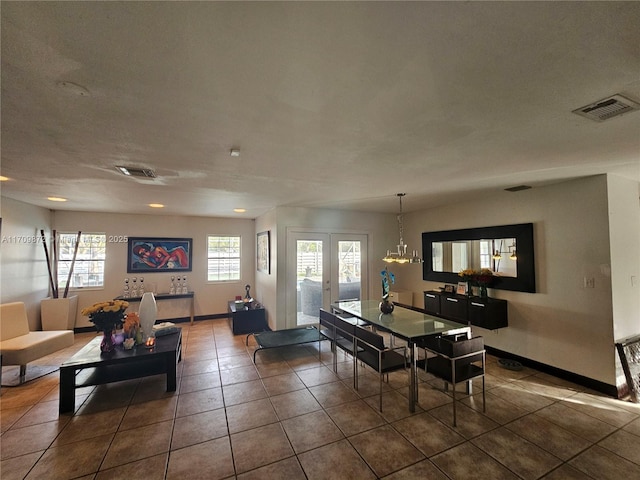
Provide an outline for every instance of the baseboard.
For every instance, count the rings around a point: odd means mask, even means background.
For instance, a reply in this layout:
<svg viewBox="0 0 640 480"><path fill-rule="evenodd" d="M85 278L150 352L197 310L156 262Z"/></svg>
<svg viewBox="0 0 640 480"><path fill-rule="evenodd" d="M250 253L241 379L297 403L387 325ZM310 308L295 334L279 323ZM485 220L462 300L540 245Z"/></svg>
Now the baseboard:
<svg viewBox="0 0 640 480"><path fill-rule="evenodd" d="M491 347L485 346L487 353L495 356L501 358L516 360L523 365L574 383L605 394L618 399L618 391L616 387L599 381L542 363Z"/></svg>

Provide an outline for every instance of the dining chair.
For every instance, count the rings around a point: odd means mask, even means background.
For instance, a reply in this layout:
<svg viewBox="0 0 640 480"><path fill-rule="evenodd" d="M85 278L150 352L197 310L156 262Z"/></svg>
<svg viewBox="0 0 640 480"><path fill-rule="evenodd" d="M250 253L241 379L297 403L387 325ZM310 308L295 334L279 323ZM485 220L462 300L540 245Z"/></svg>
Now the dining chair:
<svg viewBox="0 0 640 480"><path fill-rule="evenodd" d="M485 372L486 352L483 337L459 338L442 336L438 337L425 339L420 346L436 356L428 358L425 354L425 370L444 381L444 387L448 392L448 384L452 384L453 396L453 425L457 427L456 404L456 384L468 382L476 378L482 378L483 413L486 411L485 386Z"/></svg>
<svg viewBox="0 0 640 480"><path fill-rule="evenodd" d="M335 345L342 350L352 358L354 378L354 389L356 386L356 359L357 351L363 349L357 345L355 339L356 324L351 321L342 318L334 314L335 335L336 335ZM337 358L335 361L337 371ZM335 354L337 356L337 348Z"/></svg>
<svg viewBox="0 0 640 480"><path fill-rule="evenodd" d="M321 308L319 311L320 334L330 341L330 347L332 355L332 360L334 372L337 372L336 340L337 338L335 322L335 315Z"/></svg>
<svg viewBox="0 0 640 480"><path fill-rule="evenodd" d="M387 382L389 372L401 369L406 369L407 363L406 347L402 347L403 353L401 354L395 349L389 348L385 346L383 336L365 328L355 326L356 360L354 387L358 390L358 380L357 361L360 361L377 371L379 376L379 409L382 413L382 392L384 376L387 375Z"/></svg>

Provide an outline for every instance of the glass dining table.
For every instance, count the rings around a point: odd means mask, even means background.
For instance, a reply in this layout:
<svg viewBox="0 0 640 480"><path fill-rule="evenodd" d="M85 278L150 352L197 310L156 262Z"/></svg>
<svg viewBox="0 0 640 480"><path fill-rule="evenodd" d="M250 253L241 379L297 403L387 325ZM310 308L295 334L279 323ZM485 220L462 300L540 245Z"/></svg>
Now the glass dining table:
<svg viewBox="0 0 640 480"><path fill-rule="evenodd" d="M417 358L416 343L425 338L434 336L466 334L469 338L471 334L471 328L467 325L427 314L396 305L392 313L388 314L381 313L379 307L379 301L373 300L363 300L359 301L347 301L337 302L332 305L335 312L347 314L365 321L373 325L378 329L386 331L407 342L410 358L409 405L410 412L415 412L415 406L417 402L417 369L416 364Z"/></svg>

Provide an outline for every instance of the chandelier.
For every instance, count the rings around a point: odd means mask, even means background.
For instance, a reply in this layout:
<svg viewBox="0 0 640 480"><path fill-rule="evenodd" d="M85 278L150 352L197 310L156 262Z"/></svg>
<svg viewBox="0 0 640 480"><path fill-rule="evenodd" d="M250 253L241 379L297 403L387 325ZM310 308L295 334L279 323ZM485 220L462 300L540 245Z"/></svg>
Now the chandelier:
<svg viewBox="0 0 640 480"><path fill-rule="evenodd" d="M398 193L397 195L399 199L400 207L397 219L399 227L399 244L396 246L397 252L392 252L388 249L386 255L382 260L388 263L422 263L423 261L418 255L417 250L413 250L411 257L406 255L407 247L403 240L403 223L402 198L407 194L403 193Z"/></svg>

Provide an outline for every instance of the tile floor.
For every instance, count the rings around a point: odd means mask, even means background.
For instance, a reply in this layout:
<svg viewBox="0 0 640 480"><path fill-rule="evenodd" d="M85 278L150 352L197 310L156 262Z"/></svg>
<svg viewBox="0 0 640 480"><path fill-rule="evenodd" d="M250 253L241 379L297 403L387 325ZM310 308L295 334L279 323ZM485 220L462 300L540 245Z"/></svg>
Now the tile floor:
<svg viewBox="0 0 640 480"><path fill-rule="evenodd" d="M640 478L640 405L615 400L554 377L530 369L514 372L500 368L491 356L487 366L487 411L482 413L479 383L475 385L474 396L459 395L458 428L452 428L451 396L442 391L442 383L421 372L418 411L410 415L407 404L407 374L395 372L384 387L382 415L378 410L378 377L369 370L361 371L359 392L352 390L352 365L341 355L337 376L333 371L328 342L323 342L320 362L316 345L260 352L255 367L250 359L253 348L244 346L245 335L233 337L225 319L183 325L184 347L177 392L167 394L163 375L78 390L75 414L58 416L58 373L54 373L19 387L1 389L0 475L2 479L228 479L357 479L378 478L401 479L599 479ZM80 349L94 334L76 334L76 345L40 361L40 365L58 364Z"/></svg>

